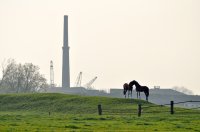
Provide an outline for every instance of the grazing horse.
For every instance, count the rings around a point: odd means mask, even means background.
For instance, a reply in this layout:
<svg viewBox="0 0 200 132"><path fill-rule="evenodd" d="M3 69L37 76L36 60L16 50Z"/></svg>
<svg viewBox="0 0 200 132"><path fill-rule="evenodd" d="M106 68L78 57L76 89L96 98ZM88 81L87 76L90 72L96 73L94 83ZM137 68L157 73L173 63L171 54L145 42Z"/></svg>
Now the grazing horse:
<svg viewBox="0 0 200 132"><path fill-rule="evenodd" d="M130 93L132 98L132 90L133 88L128 86L130 85L127 83L126 82L123 86L124 91L123 92L123 93L125 96L126 99L126 94L128 90L128 99L129 97Z"/></svg>
<svg viewBox="0 0 200 132"><path fill-rule="evenodd" d="M146 101L148 101L149 92L149 88L146 86L142 86L136 81L134 80L129 83L129 87L131 87L132 89L133 85L135 85L137 94L137 98L138 98L138 94L140 99L140 92L144 92L146 96Z"/></svg>

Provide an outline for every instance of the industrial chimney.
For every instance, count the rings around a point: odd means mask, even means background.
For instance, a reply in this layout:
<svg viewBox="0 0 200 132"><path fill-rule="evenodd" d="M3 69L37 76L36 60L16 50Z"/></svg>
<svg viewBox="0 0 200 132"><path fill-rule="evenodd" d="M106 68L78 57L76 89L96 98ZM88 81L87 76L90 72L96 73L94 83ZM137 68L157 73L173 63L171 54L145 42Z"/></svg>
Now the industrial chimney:
<svg viewBox="0 0 200 132"><path fill-rule="evenodd" d="M64 29L63 44L63 57L62 72L62 88L70 88L70 74L69 59L69 53L68 38L68 16L66 15L64 15Z"/></svg>

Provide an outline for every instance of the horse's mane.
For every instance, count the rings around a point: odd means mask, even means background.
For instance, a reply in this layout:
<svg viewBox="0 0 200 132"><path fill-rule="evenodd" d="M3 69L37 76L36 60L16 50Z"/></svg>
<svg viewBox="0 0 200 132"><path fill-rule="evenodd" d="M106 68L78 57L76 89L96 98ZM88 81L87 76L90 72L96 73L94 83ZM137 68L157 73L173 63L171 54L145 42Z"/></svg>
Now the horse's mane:
<svg viewBox="0 0 200 132"><path fill-rule="evenodd" d="M129 85L131 88L133 85L140 86L140 84L135 80L134 80L130 82Z"/></svg>

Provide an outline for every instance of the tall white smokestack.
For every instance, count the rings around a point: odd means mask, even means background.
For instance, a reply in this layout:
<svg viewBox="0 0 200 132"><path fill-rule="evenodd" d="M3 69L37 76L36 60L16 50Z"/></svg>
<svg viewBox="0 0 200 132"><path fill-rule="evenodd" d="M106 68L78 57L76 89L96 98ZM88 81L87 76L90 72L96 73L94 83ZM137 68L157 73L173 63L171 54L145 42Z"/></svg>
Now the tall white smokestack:
<svg viewBox="0 0 200 132"><path fill-rule="evenodd" d="M70 88L70 74L69 59L69 53L68 38L68 16L66 15L64 15L64 29L63 44L63 58L62 73L62 88Z"/></svg>

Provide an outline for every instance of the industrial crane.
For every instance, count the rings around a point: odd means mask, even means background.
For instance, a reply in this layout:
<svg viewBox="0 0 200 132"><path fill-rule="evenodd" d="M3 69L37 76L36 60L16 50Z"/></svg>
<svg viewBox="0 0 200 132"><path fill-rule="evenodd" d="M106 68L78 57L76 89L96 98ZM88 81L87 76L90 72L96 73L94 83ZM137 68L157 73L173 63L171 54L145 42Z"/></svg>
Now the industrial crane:
<svg viewBox="0 0 200 132"><path fill-rule="evenodd" d="M81 71L78 75L78 76L75 83L75 87L81 87L82 76L82 72Z"/></svg>
<svg viewBox="0 0 200 132"><path fill-rule="evenodd" d="M92 85L97 78L96 76L95 78L94 78L86 84L84 86L88 89L92 89Z"/></svg>

